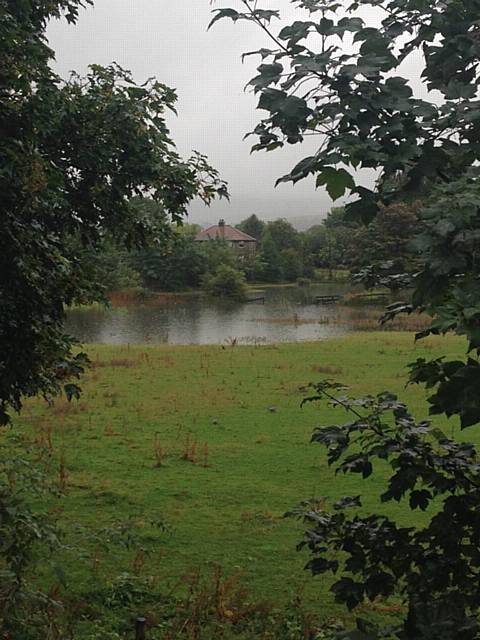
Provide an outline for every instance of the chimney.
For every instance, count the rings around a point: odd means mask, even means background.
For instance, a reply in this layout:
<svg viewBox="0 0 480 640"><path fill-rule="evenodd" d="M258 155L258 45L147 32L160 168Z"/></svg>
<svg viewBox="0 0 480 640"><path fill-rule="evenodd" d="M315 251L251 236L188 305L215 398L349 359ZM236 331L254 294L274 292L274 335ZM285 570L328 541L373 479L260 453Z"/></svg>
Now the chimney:
<svg viewBox="0 0 480 640"><path fill-rule="evenodd" d="M220 236L223 240L225 236L225 221L224 219L220 219L218 224L220 235Z"/></svg>

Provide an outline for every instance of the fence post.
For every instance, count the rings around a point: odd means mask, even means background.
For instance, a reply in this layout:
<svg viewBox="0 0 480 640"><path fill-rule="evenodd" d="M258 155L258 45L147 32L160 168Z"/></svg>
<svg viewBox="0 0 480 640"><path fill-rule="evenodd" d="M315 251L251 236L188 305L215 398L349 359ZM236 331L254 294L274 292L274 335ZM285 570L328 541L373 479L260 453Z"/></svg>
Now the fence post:
<svg viewBox="0 0 480 640"><path fill-rule="evenodd" d="M135 629L136 633L135 638L135 640L146 640L145 631L146 619L143 617L138 617L136 620Z"/></svg>

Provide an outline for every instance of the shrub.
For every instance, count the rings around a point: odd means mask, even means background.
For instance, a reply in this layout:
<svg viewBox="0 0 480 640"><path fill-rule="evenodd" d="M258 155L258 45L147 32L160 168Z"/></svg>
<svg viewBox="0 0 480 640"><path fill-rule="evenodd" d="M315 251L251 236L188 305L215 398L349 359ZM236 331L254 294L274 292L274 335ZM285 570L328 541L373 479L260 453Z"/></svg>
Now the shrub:
<svg viewBox="0 0 480 640"><path fill-rule="evenodd" d="M244 274L231 267L226 265L222 265L212 274L206 277L203 282L204 290L210 295L242 301L246 299L246 294L247 288Z"/></svg>
<svg viewBox="0 0 480 640"><path fill-rule="evenodd" d="M296 282L299 287L308 287L312 284L312 280L310 278L304 277L299 277Z"/></svg>

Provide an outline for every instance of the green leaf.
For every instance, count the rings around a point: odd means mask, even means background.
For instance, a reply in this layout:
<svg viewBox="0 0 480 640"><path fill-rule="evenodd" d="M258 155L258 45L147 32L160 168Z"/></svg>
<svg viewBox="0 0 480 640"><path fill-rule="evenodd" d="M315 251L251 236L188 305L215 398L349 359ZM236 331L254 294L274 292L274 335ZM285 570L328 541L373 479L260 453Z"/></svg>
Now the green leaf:
<svg viewBox="0 0 480 640"><path fill-rule="evenodd" d="M206 30L208 30L218 21L224 18L230 18L235 22L242 16L239 12L233 9L227 8L220 9L216 9L211 13L217 13L214 17L210 22Z"/></svg>
<svg viewBox="0 0 480 640"><path fill-rule="evenodd" d="M320 186L325 185L328 193L333 200L335 200L344 195L345 191L349 188L351 190L355 188L355 183L351 175L344 168L337 169L330 167L325 167L317 177L316 184L317 188Z"/></svg>
<svg viewBox="0 0 480 640"><path fill-rule="evenodd" d="M249 84L254 87L256 92L267 87L271 84L279 82L284 67L279 63L274 63L272 64L263 64L258 67L259 75L252 79Z"/></svg>

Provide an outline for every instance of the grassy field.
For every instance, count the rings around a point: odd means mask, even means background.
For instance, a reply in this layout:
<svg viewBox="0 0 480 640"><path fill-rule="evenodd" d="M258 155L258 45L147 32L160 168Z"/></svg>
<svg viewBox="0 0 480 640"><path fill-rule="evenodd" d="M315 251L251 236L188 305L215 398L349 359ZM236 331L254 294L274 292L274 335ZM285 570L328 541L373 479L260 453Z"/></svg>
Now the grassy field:
<svg viewBox="0 0 480 640"><path fill-rule="evenodd" d="M348 384L354 393L374 393L388 389L402 394L418 417L426 414L425 392L419 387L405 388L406 364L420 356L455 355L465 347L458 338L429 339L415 345L412 333L366 333L320 342L253 347L205 346L85 346L93 365L84 381L81 401L57 400L52 408L40 401L30 401L15 423L40 448L48 449L51 472L64 495L53 505L70 537L83 546L85 553L65 553L67 581L78 594L91 592L124 571L149 577L162 591L174 594L190 590L200 574L226 577L226 585L245 588L245 598L284 606L298 597L321 618L344 614L329 592L329 579L311 577L302 569L308 557L294 548L301 538L302 524L281 516L302 499L322 495L334 497L361 492L366 509L375 505L379 489L378 475L368 481L334 476L326 464L324 451L308 441L315 425L342 420L342 414L323 405L299 406L304 394L298 387L328 376ZM414 517L397 506L401 519ZM107 548L101 543L100 534L111 541ZM451 421L447 433L457 430Z"/></svg>

